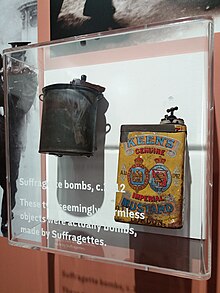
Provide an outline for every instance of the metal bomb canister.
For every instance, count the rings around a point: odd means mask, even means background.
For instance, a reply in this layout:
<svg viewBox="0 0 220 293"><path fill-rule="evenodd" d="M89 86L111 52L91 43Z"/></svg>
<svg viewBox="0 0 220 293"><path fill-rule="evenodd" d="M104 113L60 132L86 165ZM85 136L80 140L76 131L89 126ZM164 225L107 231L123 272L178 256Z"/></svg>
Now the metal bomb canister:
<svg viewBox="0 0 220 293"><path fill-rule="evenodd" d="M68 84L54 84L46 86L42 90L43 94L39 96L43 104L42 119L39 152L52 154L60 156L64 155L75 156L77 155L92 156L96 148L96 126L98 103L104 97L102 93L105 91L105 88L99 85L93 84L86 81L86 75L82 75L80 79L74 79Z"/></svg>
<svg viewBox="0 0 220 293"><path fill-rule="evenodd" d="M175 107L167 110L170 114L161 119L161 124L151 125L122 125L121 130L117 177L118 191L116 194L115 215L115 221L151 226L169 228L181 228L183 225L183 210L184 192L183 188L184 172L184 160L186 140L186 126L183 120L176 117L173 112L179 108Z"/></svg>

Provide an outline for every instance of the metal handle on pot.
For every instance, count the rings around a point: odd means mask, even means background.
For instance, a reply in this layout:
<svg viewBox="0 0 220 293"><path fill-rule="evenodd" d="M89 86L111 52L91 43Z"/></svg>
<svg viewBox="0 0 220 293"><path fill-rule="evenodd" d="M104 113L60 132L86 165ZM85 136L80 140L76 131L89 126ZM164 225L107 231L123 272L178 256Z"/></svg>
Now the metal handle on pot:
<svg viewBox="0 0 220 293"><path fill-rule="evenodd" d="M41 97L45 96L42 94L39 95L39 100L43 102L43 99Z"/></svg>
<svg viewBox="0 0 220 293"><path fill-rule="evenodd" d="M106 129L106 135L107 134L111 131L111 126L108 122L106 125L106 128L108 127L108 129Z"/></svg>

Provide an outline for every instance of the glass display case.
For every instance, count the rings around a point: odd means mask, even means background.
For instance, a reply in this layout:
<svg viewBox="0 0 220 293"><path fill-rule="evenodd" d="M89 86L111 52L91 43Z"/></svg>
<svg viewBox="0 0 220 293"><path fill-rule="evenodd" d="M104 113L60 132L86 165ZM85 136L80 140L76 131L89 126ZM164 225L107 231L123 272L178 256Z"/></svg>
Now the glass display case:
<svg viewBox="0 0 220 293"><path fill-rule="evenodd" d="M35 249L61 252L77 257L129 266L138 269L194 279L209 279L211 272L211 219L212 197L212 115L213 109L212 84L213 24L210 18L195 18L160 24L88 35L63 40L12 48L4 50L4 69L6 140L7 180L9 214L9 244Z"/></svg>

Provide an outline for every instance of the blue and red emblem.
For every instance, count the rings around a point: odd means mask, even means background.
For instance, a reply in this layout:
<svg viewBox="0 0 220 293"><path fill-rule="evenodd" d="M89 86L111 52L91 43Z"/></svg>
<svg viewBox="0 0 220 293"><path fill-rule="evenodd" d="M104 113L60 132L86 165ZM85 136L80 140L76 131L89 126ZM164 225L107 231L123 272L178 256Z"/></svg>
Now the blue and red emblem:
<svg viewBox="0 0 220 293"><path fill-rule="evenodd" d="M166 159L160 157L155 159L156 165L153 167L151 169L149 173L149 182L150 186L155 192L160 193L164 192L165 191L170 187L172 179L171 174L169 170L164 164L166 160Z"/></svg>
<svg viewBox="0 0 220 293"><path fill-rule="evenodd" d="M147 185L149 181L149 172L147 168L143 165L143 159L139 156L134 160L135 162L136 163L129 168L127 176L128 182L131 188L135 190L137 193L139 190L143 190Z"/></svg>

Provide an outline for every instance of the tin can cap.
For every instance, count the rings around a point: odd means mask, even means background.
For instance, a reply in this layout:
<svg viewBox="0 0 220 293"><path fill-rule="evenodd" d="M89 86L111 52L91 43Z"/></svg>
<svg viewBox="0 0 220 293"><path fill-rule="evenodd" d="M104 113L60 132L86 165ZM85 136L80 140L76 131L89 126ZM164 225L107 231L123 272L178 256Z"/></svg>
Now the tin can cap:
<svg viewBox="0 0 220 293"><path fill-rule="evenodd" d="M167 113L171 113L168 115L167 114L164 116L165 117L161 119L160 124L169 124L167 123L179 124L184 125L184 120L182 118L178 118L174 115L174 111L178 110L178 106L167 109Z"/></svg>

